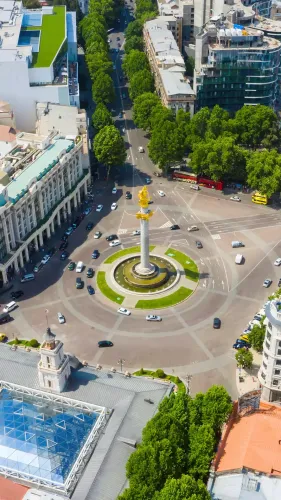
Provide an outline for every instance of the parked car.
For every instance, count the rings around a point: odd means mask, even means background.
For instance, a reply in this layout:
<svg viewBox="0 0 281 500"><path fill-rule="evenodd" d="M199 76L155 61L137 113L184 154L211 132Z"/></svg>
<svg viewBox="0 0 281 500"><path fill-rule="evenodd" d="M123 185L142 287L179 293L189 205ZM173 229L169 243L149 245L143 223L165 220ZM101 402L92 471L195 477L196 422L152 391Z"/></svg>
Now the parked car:
<svg viewBox="0 0 281 500"><path fill-rule="evenodd" d="M85 216L88 216L90 214L91 210L91 209L92 208L88 207L84 210L83 214L84 212Z"/></svg>
<svg viewBox="0 0 281 500"><path fill-rule="evenodd" d="M123 118L123 112L119 112L118 118L121 118L119 119Z"/></svg>
<svg viewBox="0 0 281 500"><path fill-rule="evenodd" d="M165 195L165 193L161 190L159 190L157 191L160 197L164 197Z"/></svg>
<svg viewBox="0 0 281 500"><path fill-rule="evenodd" d="M127 190L125 197L127 199L132 199L132 194L128 191Z"/></svg>
<svg viewBox="0 0 281 500"><path fill-rule="evenodd" d="M99 239L102 235L103 234L99 231L96 231L94 235L94 239Z"/></svg>
<svg viewBox="0 0 281 500"><path fill-rule="evenodd" d="M80 278L76 278L76 288L78 289L82 289L84 287L84 283L82 279L79 277Z"/></svg>
<svg viewBox="0 0 281 500"><path fill-rule="evenodd" d="M65 233L61 238L62 242L66 242L68 239L68 237Z"/></svg>
<svg viewBox="0 0 281 500"><path fill-rule="evenodd" d="M112 347L113 345L113 343L112 342L107 340L102 340L104 341L100 341L98 342L98 346L99 348L106 347Z"/></svg>
<svg viewBox="0 0 281 500"><path fill-rule="evenodd" d="M197 248L200 249L204 248L203 247L202 243L200 242L202 241L197 240L195 243Z"/></svg>
<svg viewBox="0 0 281 500"><path fill-rule="evenodd" d="M132 314L131 313L128 309L121 307L116 311L119 313L123 315L124 315L128 316Z"/></svg>
<svg viewBox="0 0 281 500"><path fill-rule="evenodd" d="M240 202L241 202L241 199L236 195L232 196L230 198L231 201Z"/></svg>
<svg viewBox="0 0 281 500"><path fill-rule="evenodd" d="M94 250L92 253L92 257L93 259L97 259L99 256L100 255L99 250Z"/></svg>
<svg viewBox="0 0 281 500"><path fill-rule="evenodd" d="M249 346L242 345L239 343L235 343L234 345L233 343L233 348L237 350L244 348L247 348L248 350Z"/></svg>
<svg viewBox="0 0 281 500"><path fill-rule="evenodd" d="M56 251L56 247L52 247L52 248L48 250L47 255L51 256L50 257L50 258L54 255Z"/></svg>
<svg viewBox="0 0 281 500"><path fill-rule="evenodd" d="M73 231L73 227L71 226L65 231L65 235L70 236L71 235Z"/></svg>
<svg viewBox="0 0 281 500"><path fill-rule="evenodd" d="M274 263L275 266L280 266L281 264L281 258L277 258Z"/></svg>
<svg viewBox="0 0 281 500"><path fill-rule="evenodd" d="M59 250L65 250L67 248L68 244L68 243L69 242L65 241L61 243L59 247Z"/></svg>
<svg viewBox="0 0 281 500"><path fill-rule="evenodd" d="M194 225L187 228L188 232L197 231L200 229L195 225Z"/></svg>
<svg viewBox="0 0 281 500"><path fill-rule="evenodd" d="M0 340L1 344L3 341L4 343L8 341L8 338L6 334L2 333L1 335L0 333Z"/></svg>
<svg viewBox="0 0 281 500"><path fill-rule="evenodd" d="M220 318L216 317L213 320L213 328L216 329L220 329L221 325L221 321Z"/></svg>
<svg viewBox="0 0 281 500"><path fill-rule="evenodd" d="M68 256L68 253L69 252L66 251L62 252L62 253L60 257L60 260L64 261L65 260L66 260Z"/></svg>
<svg viewBox="0 0 281 500"><path fill-rule="evenodd" d="M93 268L89 267L87 271L87 276L88 278L92 278L94 276L94 272Z"/></svg>
<svg viewBox="0 0 281 500"><path fill-rule="evenodd" d="M101 212L103 208L103 204L102 206L101 204L97 206L96 211L97 212Z"/></svg>
<svg viewBox="0 0 281 500"><path fill-rule="evenodd" d="M155 321L159 322L163 320L162 319L160 316L156 315L154 315L150 314L146 316L146 320L149 321Z"/></svg>
<svg viewBox="0 0 281 500"><path fill-rule="evenodd" d="M115 202L111 204L111 209L112 211L116 210L118 206L117 203L116 204Z"/></svg>
<svg viewBox="0 0 281 500"><path fill-rule="evenodd" d="M88 285L87 288L89 295L94 295L95 293L95 292L94 288L90 285Z"/></svg>
<svg viewBox="0 0 281 500"><path fill-rule="evenodd" d="M173 230L179 230L180 228L181 227L177 224L175 224L171 226L170 229Z"/></svg>
<svg viewBox="0 0 281 500"><path fill-rule="evenodd" d="M118 240L114 240L109 243L109 246L112 247L118 246L122 244L121 243L120 240L116 239Z"/></svg>
<svg viewBox="0 0 281 500"><path fill-rule="evenodd" d="M112 194L117 194L117 188L115 187L113 187L112 192Z"/></svg>
<svg viewBox="0 0 281 500"><path fill-rule="evenodd" d="M272 284L272 280L270 279L266 279L265 281L264 279L263 286L263 287L267 288Z"/></svg>
<svg viewBox="0 0 281 500"><path fill-rule="evenodd" d="M112 234L106 237L107 242L108 241L112 241L119 238L118 237L116 234Z"/></svg>
<svg viewBox="0 0 281 500"><path fill-rule="evenodd" d="M41 261L44 266L50 259L50 257L47 253L42 259Z"/></svg>
<svg viewBox="0 0 281 500"><path fill-rule="evenodd" d="M148 185L152 183L150 182L152 182L150 178L146 177L148 178L145 178L146 185L147 183Z"/></svg>
<svg viewBox="0 0 281 500"><path fill-rule="evenodd" d="M21 290L17 290L19 291L15 291L10 294L12 295L10 295L13 300L17 299L24 295L24 292Z"/></svg>
<svg viewBox="0 0 281 500"><path fill-rule="evenodd" d="M65 322L65 316L60 312L58 312L57 317L58 315L58 320L60 324L64 324Z"/></svg>
<svg viewBox="0 0 281 500"><path fill-rule="evenodd" d="M68 266L68 270L69 270L73 271L76 267L76 263L72 261L71 261Z"/></svg>

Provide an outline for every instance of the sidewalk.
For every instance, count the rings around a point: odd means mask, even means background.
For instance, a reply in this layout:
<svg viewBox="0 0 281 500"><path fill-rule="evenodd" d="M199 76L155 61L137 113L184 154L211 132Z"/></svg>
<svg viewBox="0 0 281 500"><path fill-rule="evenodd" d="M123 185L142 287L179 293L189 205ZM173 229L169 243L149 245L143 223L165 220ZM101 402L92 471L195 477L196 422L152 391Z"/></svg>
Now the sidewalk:
<svg viewBox="0 0 281 500"><path fill-rule="evenodd" d="M260 388L260 384L258 378L258 373L262 360L262 354L256 352L256 351L252 350L253 356L254 356L253 365L252 369L248 369L236 368L236 383L237 389L239 396L241 396L246 393Z"/></svg>

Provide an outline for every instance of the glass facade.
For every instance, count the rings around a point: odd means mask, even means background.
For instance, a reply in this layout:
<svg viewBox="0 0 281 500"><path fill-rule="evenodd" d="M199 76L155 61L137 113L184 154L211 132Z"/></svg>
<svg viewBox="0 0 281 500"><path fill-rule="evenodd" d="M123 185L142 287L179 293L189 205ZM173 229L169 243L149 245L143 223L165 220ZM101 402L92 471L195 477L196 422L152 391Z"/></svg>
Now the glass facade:
<svg viewBox="0 0 281 500"><path fill-rule="evenodd" d="M0 466L3 474L3 468L6 474L15 473L24 474L25 480L42 480L56 487L62 488L77 458L96 422L99 415L94 412L74 408L61 404L55 403L39 398L20 394L3 388L0 394Z"/></svg>

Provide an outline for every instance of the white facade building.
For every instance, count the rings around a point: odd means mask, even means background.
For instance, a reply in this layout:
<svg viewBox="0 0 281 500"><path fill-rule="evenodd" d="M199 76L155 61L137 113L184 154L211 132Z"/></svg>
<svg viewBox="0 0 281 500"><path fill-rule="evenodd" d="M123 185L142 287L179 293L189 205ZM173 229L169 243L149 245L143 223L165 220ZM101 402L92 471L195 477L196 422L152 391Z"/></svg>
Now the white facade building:
<svg viewBox="0 0 281 500"><path fill-rule="evenodd" d="M59 393L63 392L71 372L70 368L69 357L64 353L62 341L55 340L56 335L51 332L50 328L48 328L44 337L44 341L41 345L40 350L40 354L41 358L38 364L38 372L39 382L42 389L48 390Z"/></svg>
<svg viewBox="0 0 281 500"><path fill-rule="evenodd" d="M265 310L266 318L265 322L266 326L266 331L263 349L263 354L262 363L258 375L259 381L262 386L262 399L266 401L281 401L281 302L277 300L272 300L267 304Z"/></svg>
<svg viewBox="0 0 281 500"><path fill-rule="evenodd" d="M49 239L56 229L61 226L62 221L67 219L80 202L82 195L87 193L87 184L90 179L89 162L85 165L83 150L85 143L83 136L78 135L74 138L66 138L55 130L47 136L41 136L21 132L17 136L17 145L0 161L0 271L2 275L3 282L7 283L9 273L18 272L30 259L30 250L37 250L44 245L44 239Z"/></svg>
<svg viewBox="0 0 281 500"><path fill-rule="evenodd" d="M36 118L36 102L44 101L66 105L79 106L79 96L76 29L76 20L75 13L67 13L65 6L45 7L41 9L30 11L23 9L22 1L12 1L0 0L0 98L10 103L14 113L17 128L26 131L34 131ZM52 38L52 44L48 43Z"/></svg>

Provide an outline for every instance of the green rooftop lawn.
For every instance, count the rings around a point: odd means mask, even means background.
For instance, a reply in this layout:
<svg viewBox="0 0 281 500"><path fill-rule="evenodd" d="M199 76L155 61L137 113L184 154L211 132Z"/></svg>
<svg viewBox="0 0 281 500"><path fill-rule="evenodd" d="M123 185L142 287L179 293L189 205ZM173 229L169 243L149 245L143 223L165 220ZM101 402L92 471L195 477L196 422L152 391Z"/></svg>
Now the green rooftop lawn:
<svg viewBox="0 0 281 500"><path fill-rule="evenodd" d="M65 33L66 13L65 6L55 6L52 15L43 15L42 20L42 27L26 27L21 29L28 31L41 31L41 36L40 40L39 53L33 53L32 67L36 68L41 67L49 67L56 55L65 39Z"/></svg>

